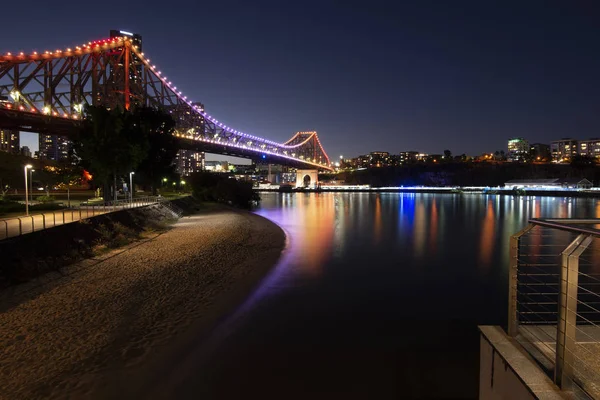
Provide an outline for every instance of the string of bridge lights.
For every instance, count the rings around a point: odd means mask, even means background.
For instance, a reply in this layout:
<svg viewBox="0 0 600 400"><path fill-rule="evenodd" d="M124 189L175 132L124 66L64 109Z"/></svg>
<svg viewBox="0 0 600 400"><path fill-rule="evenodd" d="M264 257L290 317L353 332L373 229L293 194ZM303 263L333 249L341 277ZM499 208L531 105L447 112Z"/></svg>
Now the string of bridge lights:
<svg viewBox="0 0 600 400"><path fill-rule="evenodd" d="M138 52L137 46L133 46L133 51L148 68L156 74L156 76L184 102L198 113L211 122L223 129L242 136L255 140L277 146L279 147L294 148L298 147L307 142L306 141L296 145L287 145L276 142L249 134L244 132L238 131L220 122L215 118L201 109L199 106L195 105L179 90L173 84L167 77L162 75L162 72L158 69L156 65L152 64L150 59L146 57L143 52ZM317 135L316 139L321 145Z"/></svg>
<svg viewBox="0 0 600 400"><path fill-rule="evenodd" d="M151 64L151 60L145 56L143 52L138 51L138 46L133 45L132 50L138 57L155 75L165 85L181 100L193 110L223 130L251 139L247 144L241 145L237 143L227 143L227 145L239 148L247 148L252 145L252 140L262 143L262 148L256 147L262 152L294 160L300 159L310 164L322 166L331 164L328 155L323 151L327 164L308 159L305 160L303 156L289 156L285 150L285 154L277 153L277 147L273 151L265 149L266 144L288 149L294 149L303 145L314 137L322 150L322 146L316 132L299 132L284 144L239 131L229 127L207 113L189 100L162 73L155 65ZM68 48L64 50L46 51L42 53L35 51L27 56L23 51L17 55L7 52L5 56L0 56L0 61L12 61L17 60L25 62L32 60L55 58L61 58L74 55L81 55L122 46L130 38L120 37L88 42L74 48ZM83 111L83 104L76 104L74 107L78 113L60 113L47 106L43 107L41 114L61 118L79 120ZM10 103L0 104L7 109L12 109L24 112L40 113L36 107L14 106ZM175 134L179 137L215 143L219 143L221 138L217 140L189 135ZM294 140L299 134L311 134L308 138L299 144L291 145L286 144ZM9 93L13 100L18 101L20 94L16 89Z"/></svg>

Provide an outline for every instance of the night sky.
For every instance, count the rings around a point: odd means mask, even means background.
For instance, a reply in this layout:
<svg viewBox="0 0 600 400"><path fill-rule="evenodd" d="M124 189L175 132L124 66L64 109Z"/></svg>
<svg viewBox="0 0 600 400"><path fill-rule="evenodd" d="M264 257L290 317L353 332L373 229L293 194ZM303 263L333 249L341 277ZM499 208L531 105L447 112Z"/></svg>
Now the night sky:
<svg viewBox="0 0 600 400"><path fill-rule="evenodd" d="M507 138L520 135L533 142L548 142L563 137L600 137L600 2L593 0L452 1L448 0L380 1L191 1L50 2L46 1L3 1L0 52L53 50L107 37L111 28L143 34L145 54L190 98L204 103L208 112L230 127L281 142L299 130L317 130L330 157L354 156L376 150L396 152L410 150L440 154L446 148L455 153L477 154L506 148Z"/></svg>

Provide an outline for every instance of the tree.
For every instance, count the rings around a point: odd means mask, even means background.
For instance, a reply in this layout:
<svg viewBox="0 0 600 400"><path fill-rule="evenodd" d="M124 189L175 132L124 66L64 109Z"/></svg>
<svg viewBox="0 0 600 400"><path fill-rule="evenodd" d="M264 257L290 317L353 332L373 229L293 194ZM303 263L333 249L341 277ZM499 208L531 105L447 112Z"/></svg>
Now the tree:
<svg viewBox="0 0 600 400"><path fill-rule="evenodd" d="M448 161L452 160L452 153L451 151L447 149L448 150L444 150L444 159Z"/></svg>
<svg viewBox="0 0 600 400"><path fill-rule="evenodd" d="M70 187L73 185L81 182L83 174L83 169L80 167L69 162L64 162L59 165L57 181L59 185L65 186L67 190L67 204L70 209L70 205Z"/></svg>
<svg viewBox="0 0 600 400"><path fill-rule="evenodd" d="M138 165L136 173L136 180L149 185L153 194L156 194L157 189L160 185L162 177L174 175L174 167L173 162L179 149L177 137L173 136L173 132L175 127L175 122L171 116L163 111L145 107L141 107L134 110L132 117L135 121L136 125L141 131L141 135L147 138L148 142L148 147L146 155L142 162Z"/></svg>
<svg viewBox="0 0 600 400"><path fill-rule="evenodd" d="M595 160L593 157L581 155L576 155L572 157L570 164L573 168L580 170L585 168L591 166L595 165Z"/></svg>
<svg viewBox="0 0 600 400"><path fill-rule="evenodd" d="M108 110L102 107L87 106L84 125L80 133L75 150L76 155L80 158L82 167L92 172L95 180L103 184L103 195L106 202L110 197L111 179L113 183L112 187L115 200L117 191L116 186L117 176L133 171L144 158L148 149L148 140L142 133L137 118L131 112L118 109Z"/></svg>

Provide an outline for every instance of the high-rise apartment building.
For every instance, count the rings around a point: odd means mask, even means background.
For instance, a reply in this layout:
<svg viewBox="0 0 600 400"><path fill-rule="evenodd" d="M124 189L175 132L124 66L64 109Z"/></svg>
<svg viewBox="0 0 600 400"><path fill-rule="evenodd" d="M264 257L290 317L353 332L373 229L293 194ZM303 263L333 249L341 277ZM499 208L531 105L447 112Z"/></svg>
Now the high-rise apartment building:
<svg viewBox="0 0 600 400"><path fill-rule="evenodd" d="M563 138L563 139L556 141L551 142L550 148L551 148L552 159L555 161L569 161L573 157L577 155L579 151L578 140L569 138Z"/></svg>
<svg viewBox="0 0 600 400"><path fill-rule="evenodd" d="M399 162L402 164L409 163L413 163L417 161L417 157L419 153L416 151L405 151L399 153Z"/></svg>
<svg viewBox="0 0 600 400"><path fill-rule="evenodd" d="M580 140L578 144L578 149L579 155L586 157L600 158L600 139L596 138L585 140Z"/></svg>
<svg viewBox="0 0 600 400"><path fill-rule="evenodd" d="M16 154L20 153L20 135L19 131L14 130L0 129L0 151Z"/></svg>
<svg viewBox="0 0 600 400"><path fill-rule="evenodd" d="M21 153L23 156L31 158L32 157L32 153L29 147L27 146L23 146L21 149Z"/></svg>
<svg viewBox="0 0 600 400"><path fill-rule="evenodd" d="M389 161L390 156L389 152L377 151L369 153L369 166L372 167L384 167L389 165Z"/></svg>
<svg viewBox="0 0 600 400"><path fill-rule="evenodd" d="M530 147L528 141L522 138L513 138L508 140L508 148L507 159L510 161L520 161L525 160L529 157L530 151Z"/></svg>
<svg viewBox="0 0 600 400"><path fill-rule="evenodd" d="M64 137L53 135L47 135L39 134L39 158L57 161L65 161L69 159L69 152L73 143Z"/></svg>
<svg viewBox="0 0 600 400"><path fill-rule="evenodd" d="M191 150L179 150L176 156L175 160L176 172L182 176L189 176L190 174L204 170L205 162L205 156L204 152L195 151Z"/></svg>

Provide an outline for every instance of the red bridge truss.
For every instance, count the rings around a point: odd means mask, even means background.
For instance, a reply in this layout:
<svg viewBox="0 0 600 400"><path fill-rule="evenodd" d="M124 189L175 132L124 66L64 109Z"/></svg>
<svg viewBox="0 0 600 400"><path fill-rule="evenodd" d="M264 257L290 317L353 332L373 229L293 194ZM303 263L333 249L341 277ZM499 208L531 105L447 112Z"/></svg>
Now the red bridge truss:
<svg viewBox="0 0 600 400"><path fill-rule="evenodd" d="M7 53L0 56L0 127L54 135L70 136L79 128L86 104L111 108L119 107L126 109L140 105L160 108L170 113L177 123L176 136L181 139L182 147L217 153L246 157L303 168L309 167L332 171L330 160L320 142L316 132L299 132L285 143L279 143L233 129L206 113L202 104L191 102L151 61L141 50L141 38L137 35L123 35L91 42L61 50L28 53Z"/></svg>

